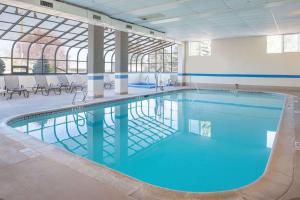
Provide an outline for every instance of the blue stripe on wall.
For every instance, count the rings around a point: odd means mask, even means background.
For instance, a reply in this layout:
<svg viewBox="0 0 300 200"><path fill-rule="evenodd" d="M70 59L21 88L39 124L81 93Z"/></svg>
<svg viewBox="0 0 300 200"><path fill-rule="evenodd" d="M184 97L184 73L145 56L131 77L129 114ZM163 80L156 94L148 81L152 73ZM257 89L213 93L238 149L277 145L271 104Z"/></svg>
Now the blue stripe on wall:
<svg viewBox="0 0 300 200"><path fill-rule="evenodd" d="M126 74L117 74L116 73L115 78L120 79L128 79L128 75Z"/></svg>
<svg viewBox="0 0 300 200"><path fill-rule="evenodd" d="M294 75L276 74L212 74L198 73L200 74L192 73L178 73L178 76L195 76L212 77L245 77L262 78L300 78L300 75Z"/></svg>
<svg viewBox="0 0 300 200"><path fill-rule="evenodd" d="M88 75L88 80L103 80L104 78L104 76L102 75Z"/></svg>

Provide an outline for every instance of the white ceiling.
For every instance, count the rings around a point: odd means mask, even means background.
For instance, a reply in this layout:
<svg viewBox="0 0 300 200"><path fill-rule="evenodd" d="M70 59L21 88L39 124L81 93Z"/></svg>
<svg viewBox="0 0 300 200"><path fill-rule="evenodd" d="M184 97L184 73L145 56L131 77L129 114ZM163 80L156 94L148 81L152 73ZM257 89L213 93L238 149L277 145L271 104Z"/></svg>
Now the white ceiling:
<svg viewBox="0 0 300 200"><path fill-rule="evenodd" d="M102 12L112 17L141 25L161 31L166 32L167 36L180 40L195 40L203 38L211 39L233 37L290 33L300 32L300 0L64 0L67 2ZM141 19L144 15L148 20Z"/></svg>

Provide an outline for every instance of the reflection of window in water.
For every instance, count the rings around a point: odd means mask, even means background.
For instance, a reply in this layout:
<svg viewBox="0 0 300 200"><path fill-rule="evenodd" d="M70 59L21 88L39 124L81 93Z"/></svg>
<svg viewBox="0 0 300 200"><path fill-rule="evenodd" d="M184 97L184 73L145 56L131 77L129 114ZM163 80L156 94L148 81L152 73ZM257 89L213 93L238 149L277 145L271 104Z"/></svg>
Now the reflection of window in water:
<svg viewBox="0 0 300 200"><path fill-rule="evenodd" d="M189 132L195 134L200 135L206 137L211 137L211 122L209 121L202 121L190 119L189 122Z"/></svg>
<svg viewBox="0 0 300 200"><path fill-rule="evenodd" d="M276 133L275 131L267 131L267 145L266 143L267 148L272 148L273 144L275 139Z"/></svg>
<svg viewBox="0 0 300 200"><path fill-rule="evenodd" d="M211 137L211 122L209 121L200 121L200 135L203 136L207 137Z"/></svg>

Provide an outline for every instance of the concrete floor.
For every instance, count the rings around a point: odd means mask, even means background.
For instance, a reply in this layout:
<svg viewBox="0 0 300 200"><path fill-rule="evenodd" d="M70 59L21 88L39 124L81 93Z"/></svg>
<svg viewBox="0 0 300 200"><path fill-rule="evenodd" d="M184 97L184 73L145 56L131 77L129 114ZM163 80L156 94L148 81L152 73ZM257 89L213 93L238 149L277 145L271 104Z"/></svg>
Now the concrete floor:
<svg viewBox="0 0 300 200"><path fill-rule="evenodd" d="M38 141L27 138L19 133L15 135L7 134L7 127L2 123L0 126L0 137L0 199L9 200L23 200L27 199L34 200L46 200L85 199L89 200L98 199L156 199L139 195L137 191L138 186L126 185L126 178L122 181L111 178L109 172L97 167L93 164L80 158L74 156L64 157L60 155L69 153L59 151L55 149L50 145L43 145ZM63 94L59 96L53 95L47 97L39 95L31 96L28 100L17 96L12 100L8 100L0 97L0 121L4 121L7 118L16 115L48 109L61 108L71 104L73 95L67 94ZM296 151L293 182L290 188L281 199L287 200L295 198L300 198L300 151ZM296 141L300 141L300 100L295 100L294 105L295 132ZM154 92L156 90L130 88L128 97L140 94L146 94ZM114 90L106 90L103 100L119 98L119 95L114 95ZM29 146L40 150L34 152ZM293 93L300 98L300 93ZM18 137L19 142L16 142L16 135ZM268 197L259 199L272 199ZM234 199L229 196L227 199ZM89 177L85 174L91 174ZM81 161L84 165L79 164ZM218 199L226 199L219 197ZM48 152L46 154L41 152ZM172 197L167 199L173 199Z"/></svg>

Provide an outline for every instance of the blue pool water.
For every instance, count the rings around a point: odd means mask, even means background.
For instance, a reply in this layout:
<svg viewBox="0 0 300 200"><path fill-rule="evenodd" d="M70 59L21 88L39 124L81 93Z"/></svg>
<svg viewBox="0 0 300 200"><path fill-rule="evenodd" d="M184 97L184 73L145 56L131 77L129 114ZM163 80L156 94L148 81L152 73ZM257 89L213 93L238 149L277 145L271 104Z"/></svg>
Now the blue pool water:
<svg viewBox="0 0 300 200"><path fill-rule="evenodd" d="M274 94L258 93L248 93L242 92L236 93L220 91L204 91L184 90L136 99L96 105L91 106L74 111L70 110L28 118L11 122L11 126L42 141L56 145L68 151L106 166L110 168L137 179L161 187L180 191L203 192L222 191L238 188L251 183L260 177L266 168L277 129L284 102L284 96Z"/></svg>
<svg viewBox="0 0 300 200"><path fill-rule="evenodd" d="M136 83L129 83L128 85L129 87L144 88L148 88L149 89L157 87L156 86L156 84L154 83L148 83L142 82L138 82Z"/></svg>

